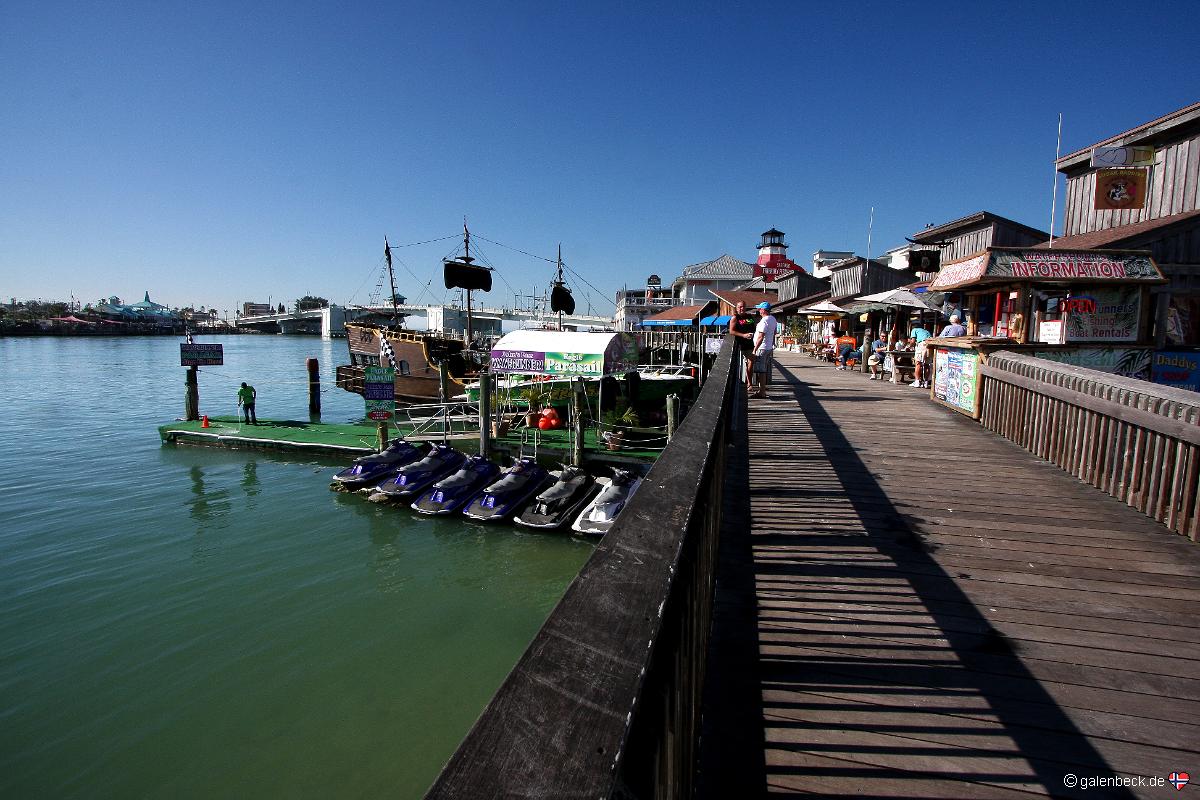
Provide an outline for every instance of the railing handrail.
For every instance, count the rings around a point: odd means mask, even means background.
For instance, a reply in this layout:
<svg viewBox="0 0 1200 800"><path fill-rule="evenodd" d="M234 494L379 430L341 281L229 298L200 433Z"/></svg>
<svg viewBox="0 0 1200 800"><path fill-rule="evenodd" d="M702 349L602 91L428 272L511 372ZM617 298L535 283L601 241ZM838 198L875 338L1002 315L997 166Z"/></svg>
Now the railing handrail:
<svg viewBox="0 0 1200 800"><path fill-rule="evenodd" d="M699 688L710 617L716 538L710 531L719 521L723 458L733 384L732 338L726 340L700 396L638 491L583 568L427 794L428 798L473 798L490 796L605 797L622 792L683 796L690 784L699 722ZM633 787L656 787L643 793Z"/></svg>

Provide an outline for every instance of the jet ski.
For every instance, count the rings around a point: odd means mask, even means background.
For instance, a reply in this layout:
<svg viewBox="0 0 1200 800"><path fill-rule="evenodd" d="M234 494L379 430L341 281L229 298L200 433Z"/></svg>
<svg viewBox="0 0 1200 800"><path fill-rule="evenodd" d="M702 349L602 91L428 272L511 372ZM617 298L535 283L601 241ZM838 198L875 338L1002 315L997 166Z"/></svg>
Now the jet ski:
<svg viewBox="0 0 1200 800"><path fill-rule="evenodd" d="M514 520L518 525L545 530L557 529L571 521L594 494L597 487L596 479L578 467L563 465L562 471L550 474L557 479L551 486L536 496L534 501L517 515Z"/></svg>
<svg viewBox="0 0 1200 800"><path fill-rule="evenodd" d="M500 478L489 485L463 508L463 514L469 518L485 522L498 521L510 518L521 509L523 505L542 490L551 479L547 470L537 464L533 457L523 457L518 459Z"/></svg>
<svg viewBox="0 0 1200 800"><path fill-rule="evenodd" d="M436 482L411 504L412 508L420 513L435 515L449 514L458 511L482 489L497 478L501 471L499 466L479 455L474 455L467 458L457 472Z"/></svg>
<svg viewBox="0 0 1200 800"><path fill-rule="evenodd" d="M331 488L344 491L354 491L373 486L393 476L402 467L420 459L425 453L424 446L415 445L401 438L393 439L384 450L361 457L355 460L351 466L336 473L332 479Z"/></svg>
<svg viewBox="0 0 1200 800"><path fill-rule="evenodd" d="M435 482L447 476L459 468L465 460L465 455L444 444L434 444L424 458L400 468L394 478L382 482L368 499L377 502L396 500L410 500L420 494Z"/></svg>
<svg viewBox="0 0 1200 800"><path fill-rule="evenodd" d="M642 477L628 470L614 469L611 479L599 478L598 481L605 485L593 501L587 505L573 523L571 529L582 534L602 536L608 531L631 497L643 481Z"/></svg>

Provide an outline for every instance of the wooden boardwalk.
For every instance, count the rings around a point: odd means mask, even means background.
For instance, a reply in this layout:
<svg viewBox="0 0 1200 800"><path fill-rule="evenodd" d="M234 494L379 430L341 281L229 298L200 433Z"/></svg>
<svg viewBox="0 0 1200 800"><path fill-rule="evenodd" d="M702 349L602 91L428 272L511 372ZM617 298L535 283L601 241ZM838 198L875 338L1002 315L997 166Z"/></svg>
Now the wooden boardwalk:
<svg viewBox="0 0 1200 800"><path fill-rule="evenodd" d="M771 793L847 797L965 798L1174 796L1173 787L1072 788L1070 777L1156 779L1187 771L1200 781L1200 549L1179 535L927 398L928 393L839 371L799 354L782 353L766 400L750 400L745 418L748 471L730 473L729 501L736 513L739 491L749 497L750 532L722 545L730 567L719 594L714 642L724 653L712 667L717 684L701 769L703 794L710 797Z"/></svg>

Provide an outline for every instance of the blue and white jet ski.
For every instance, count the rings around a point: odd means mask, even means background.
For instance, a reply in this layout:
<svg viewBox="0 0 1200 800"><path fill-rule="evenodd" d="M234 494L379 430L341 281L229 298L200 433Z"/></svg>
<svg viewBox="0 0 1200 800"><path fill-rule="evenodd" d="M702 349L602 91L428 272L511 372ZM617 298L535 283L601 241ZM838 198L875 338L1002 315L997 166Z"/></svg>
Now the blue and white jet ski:
<svg viewBox="0 0 1200 800"><path fill-rule="evenodd" d="M333 476L331 488L347 491L355 491L376 485L384 480L393 477L400 468L416 461L424 456L426 449L424 445L415 445L401 438L393 439L385 450L360 457L355 460L351 466L338 472Z"/></svg>
<svg viewBox="0 0 1200 800"><path fill-rule="evenodd" d="M400 500L409 501L420 494L435 482L447 476L459 468L466 459L465 455L444 444L434 444L424 458L400 468L394 478L382 482L368 499L377 502Z"/></svg>
<svg viewBox="0 0 1200 800"><path fill-rule="evenodd" d="M609 530L629 500L643 481L642 477L631 471L613 468L612 479L600 478L596 480L604 485L594 500L586 506L571 526L572 530L582 534L602 536Z"/></svg>
<svg viewBox="0 0 1200 800"><path fill-rule="evenodd" d="M579 467L564 465L560 472L550 474L556 479L551 486L537 495L533 502L520 512L513 520L519 525L532 528L546 530L558 529L571 521L596 492L598 485L593 477Z"/></svg>
<svg viewBox="0 0 1200 800"><path fill-rule="evenodd" d="M489 485L463 508L463 514L469 518L486 522L499 521L510 518L551 481L550 474L531 457L518 458L500 478Z"/></svg>
<svg viewBox="0 0 1200 800"><path fill-rule="evenodd" d="M443 515L458 511L486 486L498 477L501 471L498 465L479 455L468 456L456 472L436 482L411 504L412 508L421 513L433 515Z"/></svg>

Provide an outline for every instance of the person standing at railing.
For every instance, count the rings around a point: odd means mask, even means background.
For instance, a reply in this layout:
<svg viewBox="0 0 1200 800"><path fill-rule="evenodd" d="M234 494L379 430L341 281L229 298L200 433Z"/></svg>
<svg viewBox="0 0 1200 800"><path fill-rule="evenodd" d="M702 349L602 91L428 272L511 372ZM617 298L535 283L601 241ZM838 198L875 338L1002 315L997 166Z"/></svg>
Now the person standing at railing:
<svg viewBox="0 0 1200 800"><path fill-rule="evenodd" d="M756 324L755 315L746 312L745 303L740 301L735 304L735 311L729 321L729 333L737 338L741 357L742 377L743 382L748 389L752 386L753 352L753 341Z"/></svg>
<svg viewBox="0 0 1200 800"><path fill-rule="evenodd" d="M760 315L760 319L754 333L754 373L758 376L759 390L751 396L759 398L767 398L767 387L770 377L770 369L778 328L778 322L770 313L770 303L761 301L756 307Z"/></svg>

